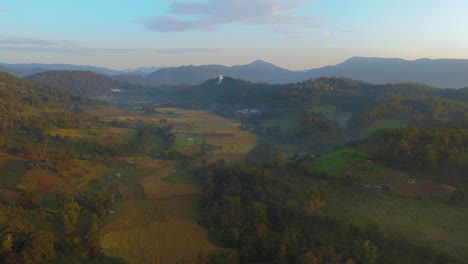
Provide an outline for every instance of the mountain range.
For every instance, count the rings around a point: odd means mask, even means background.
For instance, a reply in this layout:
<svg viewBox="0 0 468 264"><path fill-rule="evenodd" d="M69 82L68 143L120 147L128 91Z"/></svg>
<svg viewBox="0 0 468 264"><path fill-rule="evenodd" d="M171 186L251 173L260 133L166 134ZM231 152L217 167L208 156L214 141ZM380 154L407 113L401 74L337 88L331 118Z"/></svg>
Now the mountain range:
<svg viewBox="0 0 468 264"><path fill-rule="evenodd" d="M172 85L185 84L190 85L199 84L206 80L222 75L243 79L255 82L278 83L287 83L296 82L323 77L346 77L376 84L410 82L420 83L442 88L460 88L468 86L468 59L429 59L407 60L396 58L385 58L353 57L339 64L302 71L293 71L276 66L270 63L258 60L246 65L227 66L217 65L185 66L164 68L154 67L144 67L135 69L120 71L99 67L62 64L8 64L0 63L0 71L6 72L21 77L42 72L54 70L68 70L89 71L110 76L117 81L143 85Z"/></svg>

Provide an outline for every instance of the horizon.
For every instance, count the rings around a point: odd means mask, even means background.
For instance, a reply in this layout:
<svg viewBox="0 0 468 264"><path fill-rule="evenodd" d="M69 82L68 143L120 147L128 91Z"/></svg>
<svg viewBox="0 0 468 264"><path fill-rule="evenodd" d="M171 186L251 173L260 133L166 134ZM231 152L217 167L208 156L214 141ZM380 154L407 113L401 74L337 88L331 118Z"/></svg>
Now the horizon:
<svg viewBox="0 0 468 264"><path fill-rule="evenodd" d="M411 62L422 60L468 60L463 58L423 58L409 59L394 57L372 57L356 56L352 56L336 64L322 65L317 67L305 69L301 69L297 70L285 68L265 60L258 59L242 64L234 64L230 65L218 64L187 64L171 66L160 66L156 65L142 66L137 66L133 68L128 68L120 69L97 65L85 64L58 63L27 62L23 63L16 63L4 62L0 61L0 64L9 65L62 65L90 67L105 68L105 69L123 72L128 71L133 71L144 68L158 68L153 71L157 71L161 69L175 68L180 67L193 66L197 67L202 66L208 66L212 65L229 67L249 65L258 61L271 64L275 66L286 70L299 72L301 71L317 69L325 67L334 66L338 65L347 61L355 58L374 59L396 59Z"/></svg>
<svg viewBox="0 0 468 264"><path fill-rule="evenodd" d="M8 25L0 35L0 56L2 62L14 64L33 63L86 65L121 70L145 67L175 67L185 65L244 65L256 60L266 61L282 68L293 70L304 70L338 64L353 57L401 58L406 60L447 58L468 59L468 41L463 26L468 24L468 19L462 11L468 9L468 1L454 0L448 4L438 0L392 1L378 2L367 0L357 2L353 1L257 0L203 0L190 1L184 0L160 1L146 0L135 3L128 1L119 2L83 0L79 2L51 0L46 3L28 0L0 1L0 23Z"/></svg>

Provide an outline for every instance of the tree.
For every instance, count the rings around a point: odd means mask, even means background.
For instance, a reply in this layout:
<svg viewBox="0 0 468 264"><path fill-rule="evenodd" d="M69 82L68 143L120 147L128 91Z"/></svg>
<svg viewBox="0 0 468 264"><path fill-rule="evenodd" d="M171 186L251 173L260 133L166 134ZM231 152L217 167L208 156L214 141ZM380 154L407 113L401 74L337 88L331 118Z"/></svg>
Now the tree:
<svg viewBox="0 0 468 264"><path fill-rule="evenodd" d="M39 231L32 234L32 240L29 248L23 253L24 257L26 263L46 263L55 258L56 256L54 248L55 237L54 237L53 233L46 231Z"/></svg>
<svg viewBox="0 0 468 264"><path fill-rule="evenodd" d="M284 169L286 167L287 163L287 157L286 153L277 151L279 152L277 152L274 153L274 163L277 168Z"/></svg>
<svg viewBox="0 0 468 264"><path fill-rule="evenodd" d="M74 199L70 194L57 194L56 197L57 203L62 212L61 213L63 225L64 225L65 233L69 234L73 232L75 229L78 222L78 218L80 213L81 208L80 206Z"/></svg>

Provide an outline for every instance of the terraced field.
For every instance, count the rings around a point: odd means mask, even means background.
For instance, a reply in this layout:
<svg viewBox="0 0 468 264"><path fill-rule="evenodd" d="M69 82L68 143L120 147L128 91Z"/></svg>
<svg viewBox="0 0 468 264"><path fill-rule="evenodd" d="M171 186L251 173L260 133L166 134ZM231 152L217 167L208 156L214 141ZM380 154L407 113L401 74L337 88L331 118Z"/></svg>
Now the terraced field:
<svg viewBox="0 0 468 264"><path fill-rule="evenodd" d="M107 224L102 228L100 236L101 245L106 254L123 258L129 263L195 263L200 252L205 254L218 253L231 250L216 246L209 240L207 230L197 223L197 205L203 187L195 182L178 161L160 160L147 157L121 157L125 162L133 164L134 168L123 171L121 179L112 179L107 188L108 191L123 198L124 202L119 205L114 215L110 216ZM157 109L157 114L145 115L136 115L130 112L114 111L110 108L94 112L104 120L118 120L152 122L159 122L163 118L168 123L173 125L173 131L176 135L176 139L173 149L185 154L197 155L203 147L210 149L205 159L209 161L214 161L221 158L236 161L242 160L244 155L253 147L256 137L239 128L239 123L217 116L205 111L192 111L173 108ZM129 187L130 183L140 186L143 191L143 195L132 194L133 189Z"/></svg>

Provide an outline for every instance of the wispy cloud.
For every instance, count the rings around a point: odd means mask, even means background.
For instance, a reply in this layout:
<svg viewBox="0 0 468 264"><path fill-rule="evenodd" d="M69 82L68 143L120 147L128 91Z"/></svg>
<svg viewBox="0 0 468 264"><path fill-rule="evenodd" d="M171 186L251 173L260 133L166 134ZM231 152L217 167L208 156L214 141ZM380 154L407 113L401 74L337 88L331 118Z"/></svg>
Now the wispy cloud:
<svg viewBox="0 0 468 264"><path fill-rule="evenodd" d="M33 38L15 37L8 36L4 36L0 35L0 45L5 45L11 44L18 45L39 46L52 46L59 45L59 42L54 40L49 40Z"/></svg>
<svg viewBox="0 0 468 264"><path fill-rule="evenodd" d="M138 49L132 48L128 49L124 48L92 48L75 45L67 41L61 41L44 39L4 36L0 35L0 50L33 52L56 53L65 53L77 55L91 56L100 55L109 55L137 53L150 53L173 54L200 53L217 52L222 51L219 49L197 48L171 48L149 49Z"/></svg>
<svg viewBox="0 0 468 264"><path fill-rule="evenodd" d="M320 16L301 16L293 14L293 11L298 9L310 1L302 0L206 0L201 2L179 1L171 1L169 14L167 15L136 21L145 25L150 29L159 32L176 32L216 28L224 25L236 23L246 25L258 25L271 27L273 31L280 33L283 32L291 32L291 30L285 28L304 28L316 28L322 26L322 20Z"/></svg>
<svg viewBox="0 0 468 264"><path fill-rule="evenodd" d="M330 32L326 31L327 32L322 32L321 35L325 38L329 38L333 36L334 35Z"/></svg>

